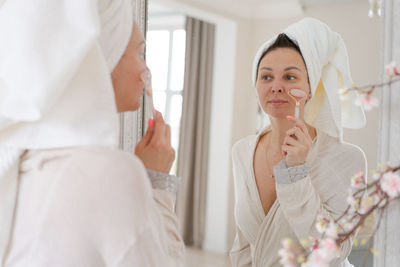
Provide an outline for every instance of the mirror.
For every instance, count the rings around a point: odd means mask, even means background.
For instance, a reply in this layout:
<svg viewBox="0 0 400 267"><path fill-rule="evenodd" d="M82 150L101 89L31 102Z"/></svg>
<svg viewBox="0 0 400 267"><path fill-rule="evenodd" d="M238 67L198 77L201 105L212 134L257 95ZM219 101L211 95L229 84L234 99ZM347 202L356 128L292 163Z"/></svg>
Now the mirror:
<svg viewBox="0 0 400 267"><path fill-rule="evenodd" d="M240 139L255 133L265 125L265 118L258 109L256 94L251 82L252 62L258 47L272 36L303 17L314 17L323 21L342 36L347 46L353 80L358 85L374 84L380 80L380 66L379 49L380 23L379 18L368 18L369 1L333 1L307 0L282 2L255 0L251 1L197 0L149 0L146 60L153 73L154 104L163 113L173 130L172 139L175 149L181 153L179 144L186 135L182 135L181 118L187 109L183 108L181 104L185 101L184 90L195 84L190 81L184 81L188 71L187 44L187 37L194 43L209 43L213 51L212 62L207 65L212 75L210 98L207 104L209 127L203 144L207 147L207 162L202 164L208 169L200 174L207 183L195 182L184 185L184 190L192 190L190 194L178 198L177 208L179 216L187 216L185 205L188 195L194 197L190 205L195 209L190 219L180 218L183 223L183 233L188 246L188 266L230 266L228 254L234 240L236 232L234 213L235 198L231 159L231 147ZM358 146L366 153L369 171L377 165L378 131L378 108L367 113L367 126L360 130L345 130L344 140ZM204 41L187 33L187 23L189 17L209 23L215 27L213 40ZM349 258L350 262L356 266L361 266L364 256L369 249L365 246L354 246ZM371 234L373 218L359 234L360 238L367 237ZM196 135L193 141L199 148L198 140L203 140L202 135ZM366 266L372 266L372 258L370 254ZM175 164L173 169L179 173L179 166ZM186 180L193 177L181 177Z"/></svg>

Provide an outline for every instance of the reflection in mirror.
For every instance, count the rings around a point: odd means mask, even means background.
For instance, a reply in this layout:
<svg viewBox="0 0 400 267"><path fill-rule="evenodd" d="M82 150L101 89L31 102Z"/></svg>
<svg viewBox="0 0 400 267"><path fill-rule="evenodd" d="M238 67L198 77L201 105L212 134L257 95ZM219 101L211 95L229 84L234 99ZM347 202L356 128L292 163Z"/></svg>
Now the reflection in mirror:
<svg viewBox="0 0 400 267"><path fill-rule="evenodd" d="M232 248L240 254L253 253L268 254L267 244L253 251L256 241L251 239L249 234L237 233L241 218L234 216L235 203L240 203L244 190L234 190L234 181L231 160L231 147L239 140L260 131L270 122L262 109L258 107L256 92L252 83L252 62L259 46L276 34L303 17L314 17L323 21L334 31L341 35L346 45L349 56L351 74L355 83L360 85L374 83L379 80L379 18L368 19L368 1L323 1L313 0L291 1L281 5L271 1L254 0L251 5L244 1L238 1L228 6L223 0L173 0L163 1L149 0L149 21L146 56L148 64L152 71L155 106L163 113L173 130L173 144L178 153L174 169L181 177L181 186L176 206L181 226L181 230L188 248L188 266L243 266L230 262L228 255ZM198 83L209 82L210 86L200 86L200 88L210 88L209 103L206 109L210 111L208 130L197 131L184 119L186 115L195 113L185 111L191 98L201 99L193 88L197 86L197 78L190 78L190 68L188 55L193 55L194 51L188 52L187 47L192 43L201 43L199 39L192 39L187 30L189 16L215 25L212 62L206 67L211 73ZM361 130L344 130L344 140L360 147L365 153L369 169L376 167L377 141L377 109L367 113L367 127ZM256 210L262 209L269 199L263 197L273 195L274 186L257 180L257 169L251 193ZM365 245L353 246L348 260L356 266L360 266L368 249ZM260 150L266 158L261 158L260 169L261 176L276 175L266 164L269 154ZM370 236L373 219L359 233L359 239ZM202 156L195 157L185 149L193 146ZM235 175L239 173L240 164L233 164ZM271 207L278 210L277 203L271 200ZM370 254L366 266L372 266L372 258ZM203 125L207 130L207 124L197 122L197 116L194 125ZM257 185L261 185L268 189L262 193ZM182 134L182 131L191 128L194 132ZM250 213L254 207L241 207ZM251 227L256 238L257 226ZM263 222L264 217L259 215L259 224ZM246 242L234 242L236 234L238 239ZM369 35L360 35L365 31L369 31ZM185 165L179 162L186 158ZM346 188L342 188L343 194L347 193ZM275 244L280 244L280 240L274 240ZM239 153L240 158L246 153ZM252 159L247 155L246 160ZM197 166L194 170L191 166Z"/></svg>

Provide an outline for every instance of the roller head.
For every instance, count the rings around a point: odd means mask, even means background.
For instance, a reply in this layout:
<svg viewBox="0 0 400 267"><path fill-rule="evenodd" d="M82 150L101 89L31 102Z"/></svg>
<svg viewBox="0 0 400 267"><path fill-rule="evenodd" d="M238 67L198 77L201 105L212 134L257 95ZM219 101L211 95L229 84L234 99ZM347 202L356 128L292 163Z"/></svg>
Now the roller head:
<svg viewBox="0 0 400 267"><path fill-rule="evenodd" d="M289 89L289 94L294 97L299 98L301 98L306 97L306 93L303 91L299 89L291 89L290 91Z"/></svg>

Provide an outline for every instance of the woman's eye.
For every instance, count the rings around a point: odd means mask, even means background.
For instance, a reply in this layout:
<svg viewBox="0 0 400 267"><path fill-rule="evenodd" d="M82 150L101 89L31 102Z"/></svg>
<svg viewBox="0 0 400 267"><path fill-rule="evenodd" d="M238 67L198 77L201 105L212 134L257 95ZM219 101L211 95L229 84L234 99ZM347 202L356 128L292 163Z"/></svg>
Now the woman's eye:
<svg viewBox="0 0 400 267"><path fill-rule="evenodd" d="M271 78L271 76L269 75L262 75L261 78L261 80L270 80Z"/></svg>
<svg viewBox="0 0 400 267"><path fill-rule="evenodd" d="M286 75L286 79L289 80L294 80L297 78L295 76L291 75Z"/></svg>

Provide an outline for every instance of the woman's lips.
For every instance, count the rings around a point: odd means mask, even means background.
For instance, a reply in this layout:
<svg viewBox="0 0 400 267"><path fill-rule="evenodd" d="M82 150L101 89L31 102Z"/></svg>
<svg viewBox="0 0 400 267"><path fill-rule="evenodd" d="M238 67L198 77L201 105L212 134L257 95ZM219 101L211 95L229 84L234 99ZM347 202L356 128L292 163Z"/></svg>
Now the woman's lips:
<svg viewBox="0 0 400 267"><path fill-rule="evenodd" d="M273 105L274 106L278 106L288 103L288 101L284 100L274 99L276 100L271 100L266 103Z"/></svg>

